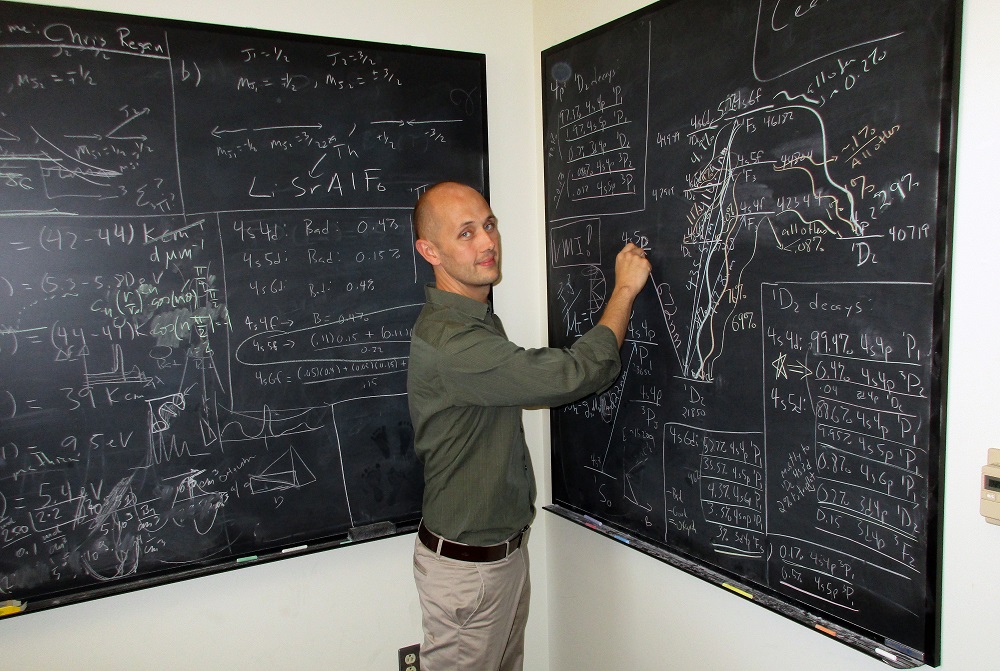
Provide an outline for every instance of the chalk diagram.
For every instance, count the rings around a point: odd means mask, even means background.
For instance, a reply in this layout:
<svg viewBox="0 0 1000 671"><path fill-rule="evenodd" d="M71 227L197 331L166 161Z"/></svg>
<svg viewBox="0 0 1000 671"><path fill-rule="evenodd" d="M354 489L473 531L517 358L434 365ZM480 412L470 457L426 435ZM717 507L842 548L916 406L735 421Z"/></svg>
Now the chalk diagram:
<svg viewBox="0 0 1000 671"><path fill-rule="evenodd" d="M686 317L679 314L673 288L665 282L655 286L664 320L673 337L672 344L683 378L710 383L714 379L716 362L724 355L727 325L747 295L741 279L763 243L788 253L822 253L834 240L848 245L863 241L866 222L859 221L852 191L832 179L828 167L837 157L830 157L822 115L806 104L758 104L758 99L737 97L742 103L728 99L719 102L738 107L721 117L699 121L687 137L698 147L691 154L692 161L700 161L698 168L688 176L689 187L683 192L691 203L681 250L683 258L690 259L689 278L682 289L691 305ZM746 143L760 147L762 132L756 126L781 129L774 141L787 153L777 158L762 150L746 150ZM788 150L791 127L807 125L801 150ZM779 92L774 99L788 101L788 92Z"/></svg>
<svg viewBox="0 0 1000 671"><path fill-rule="evenodd" d="M249 477L252 494L261 494L301 488L316 481L316 477L304 462L294 447L290 447L287 451L258 474Z"/></svg>

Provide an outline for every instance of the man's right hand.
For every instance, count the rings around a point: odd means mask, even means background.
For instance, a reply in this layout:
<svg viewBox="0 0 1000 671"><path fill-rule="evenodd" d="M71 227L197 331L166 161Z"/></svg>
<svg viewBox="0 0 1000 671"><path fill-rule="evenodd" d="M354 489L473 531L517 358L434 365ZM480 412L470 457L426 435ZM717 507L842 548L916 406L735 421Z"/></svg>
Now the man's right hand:
<svg viewBox="0 0 1000 671"><path fill-rule="evenodd" d="M629 243L617 254L615 270L615 286L598 323L607 326L615 333L619 346L623 345L634 300L648 280L651 270L651 265L644 251L633 243Z"/></svg>
<svg viewBox="0 0 1000 671"><path fill-rule="evenodd" d="M639 293L647 281L651 271L651 265L644 250L632 243L627 243L623 249L619 252L616 258L615 275L615 288L630 292L633 298Z"/></svg>

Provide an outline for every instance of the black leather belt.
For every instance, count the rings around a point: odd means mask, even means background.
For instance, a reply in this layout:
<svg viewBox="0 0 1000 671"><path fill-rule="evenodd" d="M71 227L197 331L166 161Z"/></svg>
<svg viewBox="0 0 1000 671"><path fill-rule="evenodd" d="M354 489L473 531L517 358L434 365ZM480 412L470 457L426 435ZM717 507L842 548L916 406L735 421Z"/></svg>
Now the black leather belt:
<svg viewBox="0 0 1000 671"><path fill-rule="evenodd" d="M492 562L504 559L520 547L525 536L526 530L520 532L515 536L504 543L488 546L474 546L453 542L438 536L429 530L421 521L417 531L419 539L431 551L451 559L473 562Z"/></svg>

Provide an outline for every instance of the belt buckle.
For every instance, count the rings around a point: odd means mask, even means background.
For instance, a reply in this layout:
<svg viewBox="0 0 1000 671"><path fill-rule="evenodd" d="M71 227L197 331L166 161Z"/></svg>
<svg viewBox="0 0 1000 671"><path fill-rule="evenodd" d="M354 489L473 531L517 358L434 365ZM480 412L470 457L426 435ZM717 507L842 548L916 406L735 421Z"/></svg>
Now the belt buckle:
<svg viewBox="0 0 1000 671"><path fill-rule="evenodd" d="M505 557L510 555L513 551L518 549L521 545L526 529L525 527L512 538L505 541L506 549ZM511 548L512 543L515 545Z"/></svg>

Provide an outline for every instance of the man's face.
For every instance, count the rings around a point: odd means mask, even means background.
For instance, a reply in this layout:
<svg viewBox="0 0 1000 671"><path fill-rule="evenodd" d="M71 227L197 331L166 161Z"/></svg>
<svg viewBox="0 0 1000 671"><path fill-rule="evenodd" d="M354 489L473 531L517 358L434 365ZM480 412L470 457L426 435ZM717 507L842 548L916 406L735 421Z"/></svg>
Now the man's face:
<svg viewBox="0 0 1000 671"><path fill-rule="evenodd" d="M434 266L438 288L451 291L484 301L490 287L500 279L500 236L497 226L497 220L489 205L481 195L471 188L455 185L434 194L433 220L424 237L432 249L433 257L423 254Z"/></svg>

